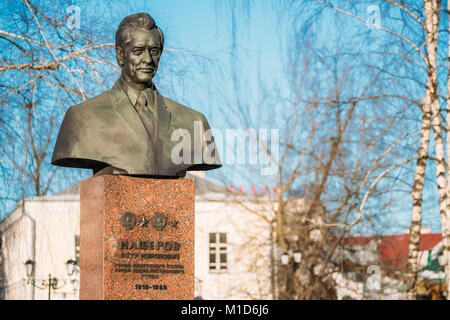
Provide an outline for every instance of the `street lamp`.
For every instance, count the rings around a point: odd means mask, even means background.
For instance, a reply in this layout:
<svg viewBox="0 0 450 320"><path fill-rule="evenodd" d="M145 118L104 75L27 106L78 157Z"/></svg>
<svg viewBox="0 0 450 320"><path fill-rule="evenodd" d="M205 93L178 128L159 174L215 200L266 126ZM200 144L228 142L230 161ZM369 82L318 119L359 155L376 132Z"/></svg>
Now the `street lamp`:
<svg viewBox="0 0 450 320"><path fill-rule="evenodd" d="M298 250L293 251L292 249L288 249L288 251L284 252L280 255L280 262L283 267L284 272L285 276L284 275L285 281L284 285L285 289L285 294L289 297L296 297L295 292L291 292L294 290L293 285L293 280L302 260L302 253Z"/></svg>
<svg viewBox="0 0 450 320"><path fill-rule="evenodd" d="M28 259L25 263L26 268L27 278L30 279L34 272L35 261Z"/></svg>
<svg viewBox="0 0 450 320"><path fill-rule="evenodd" d="M27 283L39 289L44 289L48 288L48 300L51 300L51 290L59 289L63 287L67 284L63 278L63 285L58 286L59 281L56 277L52 277L50 273L47 280L41 280L37 281L34 279L32 279L35 269L35 261L30 259L25 262L27 278L28 278ZM66 260L66 270L69 277L73 275L75 271L76 262L72 259Z"/></svg>
<svg viewBox="0 0 450 320"><path fill-rule="evenodd" d="M281 262L281 264L286 266L287 265L289 264L289 254L285 252L285 253L282 254L280 258Z"/></svg>
<svg viewBox="0 0 450 320"><path fill-rule="evenodd" d="M300 264L301 263L302 255L300 251L295 251L293 254L294 261L296 264Z"/></svg>
<svg viewBox="0 0 450 320"><path fill-rule="evenodd" d="M72 259L70 259L66 261L66 267L67 273L69 277L73 275L75 270L76 263L77 262Z"/></svg>
<svg viewBox="0 0 450 320"><path fill-rule="evenodd" d="M287 265L289 264L290 260L291 256L292 257L295 264L300 264L302 259L302 253L299 251L294 251L290 250L289 252L285 252L280 256L281 264L286 266Z"/></svg>
<svg viewBox="0 0 450 320"><path fill-rule="evenodd" d="M280 271L282 271L281 276L281 285L280 289L284 287L285 298L289 298L289 299L297 297L294 283L294 279L301 275L296 272L301 270L299 270L302 260L302 254L299 249L299 238L300 238L298 234L289 234L285 239L286 248L285 246L284 251L280 256L279 255L281 267Z"/></svg>

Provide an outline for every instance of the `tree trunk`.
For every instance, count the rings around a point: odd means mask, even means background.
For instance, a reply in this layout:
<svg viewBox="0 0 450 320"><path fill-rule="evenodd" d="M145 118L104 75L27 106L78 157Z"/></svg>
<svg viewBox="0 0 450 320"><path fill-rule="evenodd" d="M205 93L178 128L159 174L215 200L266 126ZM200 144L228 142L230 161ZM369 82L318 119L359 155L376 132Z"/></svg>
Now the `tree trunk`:
<svg viewBox="0 0 450 320"><path fill-rule="evenodd" d="M449 239L447 223L448 189L448 181L446 175L445 153L442 129L442 123L440 111L440 106L438 93L436 55L437 50L438 38L440 0L425 0L425 14L427 30L427 54L429 63L428 68L432 82L431 91L432 104L431 102L432 114L432 124L434 133L435 145L435 156L436 172L439 200L439 204L441 223L441 230L444 246L444 268L446 276L447 290L447 299L450 299L448 292L449 292L450 271L448 262L449 252Z"/></svg>
<svg viewBox="0 0 450 320"><path fill-rule="evenodd" d="M441 220L442 228L441 226L444 247L443 252L445 268L446 280L446 292L447 300L450 299L450 237L450 217L446 214L446 218L445 225L441 215ZM450 60L447 60L448 67L447 84L447 89L446 106L447 110L446 119L446 134L447 156L447 160L450 159L450 132L449 128L450 122ZM447 204L446 213L450 212L450 184L447 179ZM448 44L448 55L450 58L450 23L448 26L449 35ZM450 1L447 1L447 9L450 10ZM448 11L448 15L450 18L450 11Z"/></svg>
<svg viewBox="0 0 450 320"><path fill-rule="evenodd" d="M422 196L430 136L431 118L433 113L433 126L440 126L435 130L436 148L436 153L443 151L443 143L440 123L439 104L437 97L436 51L437 49L438 24L439 18L437 8L439 5L439 1L433 0L424 0L426 26L427 56L428 63L427 70L427 81L423 105L422 126L420 144L418 151L418 158L412 191L413 204L412 211L412 220L410 230L410 234L408 260L408 274L407 289L408 299L416 299L416 290L418 271L418 262L421 222ZM436 161L439 197L440 197L440 209L446 205L446 201L441 201L446 199L446 190L445 167L442 175L442 171L443 165L440 161ZM436 106L437 108L437 117L436 114Z"/></svg>
<svg viewBox="0 0 450 320"><path fill-rule="evenodd" d="M422 211L422 198L427 159L430 137L431 118L430 107L430 103L426 103L429 98L428 89L424 100L422 120L422 127L420 139L420 145L418 151L418 158L415 171L414 182L411 193L413 202L412 209L412 220L410 230L410 234L408 256L408 275L407 287L408 299L412 300L416 299L416 287L418 268L418 259Z"/></svg>

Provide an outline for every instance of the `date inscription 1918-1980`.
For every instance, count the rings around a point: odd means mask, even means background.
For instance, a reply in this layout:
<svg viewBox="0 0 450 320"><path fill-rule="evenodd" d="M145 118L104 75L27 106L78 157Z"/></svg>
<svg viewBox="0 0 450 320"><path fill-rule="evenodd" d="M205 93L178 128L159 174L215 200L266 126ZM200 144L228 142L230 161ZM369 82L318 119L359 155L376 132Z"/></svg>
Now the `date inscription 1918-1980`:
<svg viewBox="0 0 450 320"><path fill-rule="evenodd" d="M163 284L150 285L148 284L135 284L136 291L137 290L166 290L168 289L167 285Z"/></svg>

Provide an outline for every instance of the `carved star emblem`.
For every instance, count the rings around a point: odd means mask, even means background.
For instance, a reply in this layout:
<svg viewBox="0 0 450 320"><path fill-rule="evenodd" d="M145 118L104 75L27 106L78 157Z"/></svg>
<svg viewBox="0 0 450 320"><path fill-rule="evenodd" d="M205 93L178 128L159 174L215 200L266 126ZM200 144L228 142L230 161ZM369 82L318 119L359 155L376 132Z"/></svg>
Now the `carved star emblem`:
<svg viewBox="0 0 450 320"><path fill-rule="evenodd" d="M146 215L142 215L139 217L138 226L145 228L146 228L148 223L149 223L150 219L149 221L145 216Z"/></svg>
<svg viewBox="0 0 450 320"><path fill-rule="evenodd" d="M172 219L169 223L169 225L173 228L177 228L177 226L179 222L178 220Z"/></svg>

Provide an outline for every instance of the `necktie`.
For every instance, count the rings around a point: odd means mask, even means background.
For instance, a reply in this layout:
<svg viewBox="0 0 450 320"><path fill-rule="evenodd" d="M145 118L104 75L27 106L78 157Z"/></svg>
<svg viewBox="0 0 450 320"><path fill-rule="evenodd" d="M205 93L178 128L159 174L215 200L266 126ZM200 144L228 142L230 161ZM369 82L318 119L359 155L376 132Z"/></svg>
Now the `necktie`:
<svg viewBox="0 0 450 320"><path fill-rule="evenodd" d="M144 91L146 92L142 91L139 94L136 105L136 109L141 119L144 124L151 139L155 142L157 137L157 119L156 109L152 102L147 99L153 98L152 92L149 90Z"/></svg>
<svg viewBox="0 0 450 320"><path fill-rule="evenodd" d="M153 92L149 89L140 92L136 102L136 110L146 130L151 141L152 146L150 152L150 159L157 159L158 150L157 149L157 118L156 105L153 101ZM155 161L156 171L158 167L157 161Z"/></svg>

